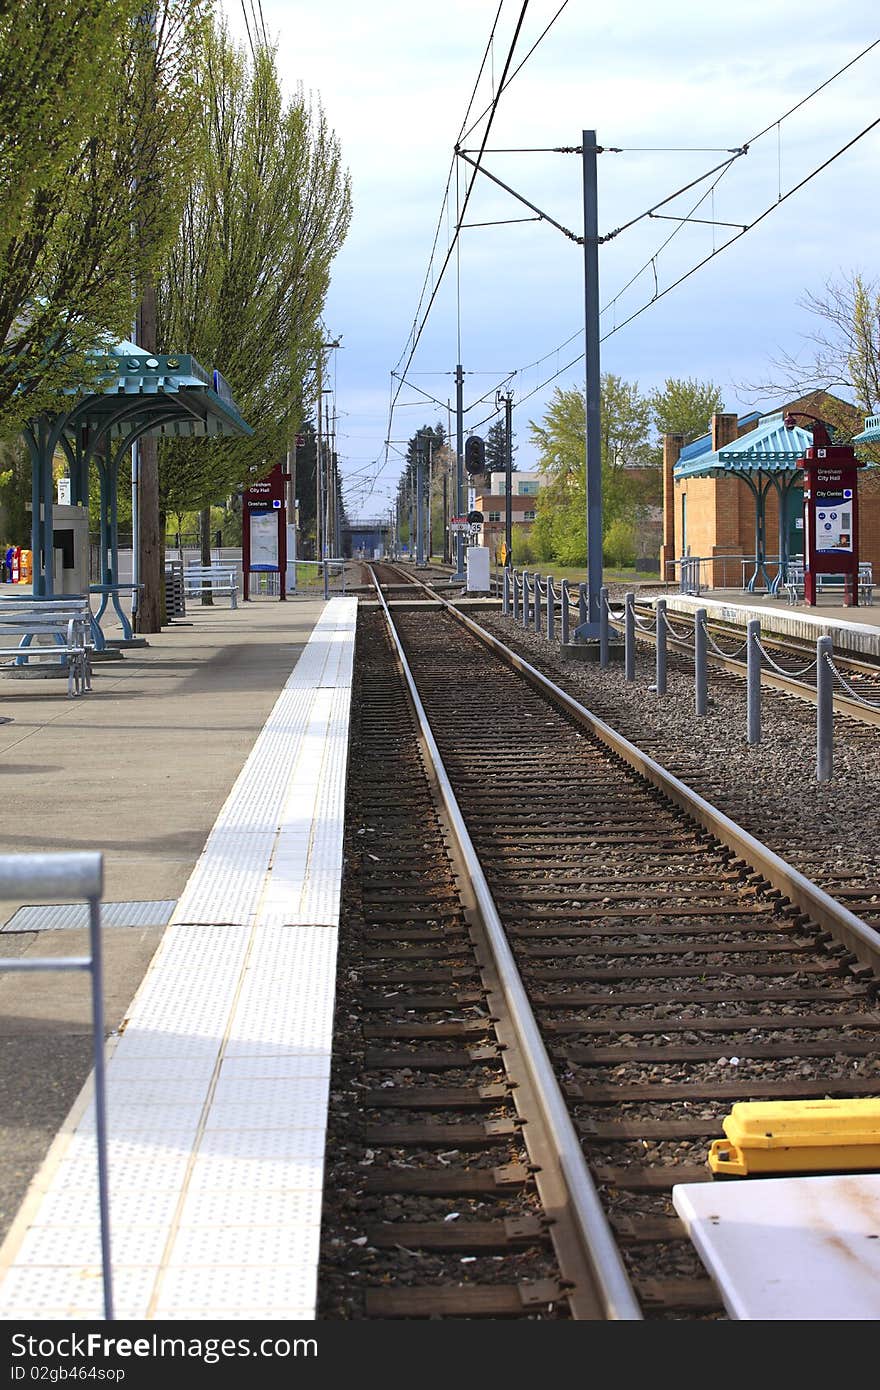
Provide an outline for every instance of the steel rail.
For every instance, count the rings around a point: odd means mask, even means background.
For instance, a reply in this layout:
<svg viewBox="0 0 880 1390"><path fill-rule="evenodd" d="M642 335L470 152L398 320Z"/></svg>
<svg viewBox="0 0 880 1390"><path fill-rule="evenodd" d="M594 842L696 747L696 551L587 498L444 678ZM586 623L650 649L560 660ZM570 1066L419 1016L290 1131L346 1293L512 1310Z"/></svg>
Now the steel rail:
<svg viewBox="0 0 880 1390"><path fill-rule="evenodd" d="M442 604L481 641L585 728L592 732L613 751L738 856L747 862L795 905L847 947L859 960L876 972L880 971L880 934L738 824L719 810L550 680L518 654L453 605L442 599Z"/></svg>
<svg viewBox="0 0 880 1390"><path fill-rule="evenodd" d="M458 850L469 875L499 979L500 987L512 1020L520 1052L534 1086L535 1099L551 1137L569 1199L568 1212L580 1236L584 1257L589 1267L607 1320L642 1320L643 1314L600 1200L519 973L490 890L459 807L381 587L374 574L375 588L399 659Z"/></svg>

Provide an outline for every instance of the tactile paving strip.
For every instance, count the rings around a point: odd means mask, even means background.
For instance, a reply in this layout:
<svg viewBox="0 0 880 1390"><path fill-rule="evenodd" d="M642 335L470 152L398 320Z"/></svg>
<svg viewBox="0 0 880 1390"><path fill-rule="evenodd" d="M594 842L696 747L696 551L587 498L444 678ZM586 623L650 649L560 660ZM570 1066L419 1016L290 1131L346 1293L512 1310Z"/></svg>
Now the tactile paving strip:
<svg viewBox="0 0 880 1390"><path fill-rule="evenodd" d="M107 1061L109 1178L116 1318L314 1318L334 993L356 599L330 600L217 819ZM0 1318L100 1318L102 1301L94 1104L88 1105L0 1285Z"/></svg>

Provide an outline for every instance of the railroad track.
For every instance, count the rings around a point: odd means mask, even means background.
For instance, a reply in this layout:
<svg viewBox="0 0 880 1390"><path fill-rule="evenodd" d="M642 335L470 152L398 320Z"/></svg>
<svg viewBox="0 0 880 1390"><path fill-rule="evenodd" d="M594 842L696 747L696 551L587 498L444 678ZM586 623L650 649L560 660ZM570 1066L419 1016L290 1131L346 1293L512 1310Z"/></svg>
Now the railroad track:
<svg viewBox="0 0 880 1390"><path fill-rule="evenodd" d="M504 1069L517 1061L484 944L475 947L479 899L460 862L450 864L434 785L412 738L412 718L379 611L359 614L357 720L345 898L348 913L337 1011L346 1043L334 1074L331 1120L349 1141L328 1145L331 1198L321 1279L328 1316L455 1316L718 1318L722 1307L674 1213L670 1196L675 1183L711 1180L705 1152L736 1100L875 1095L878 1089L876 988L880 937L637 754L631 754L558 692L550 704L449 612L398 610L393 616L446 770L503 924L604 1215L596 1226L614 1237L574 1259L583 1237L566 1229L551 1170L537 1120L543 1104ZM629 1305L616 1277L622 1267L635 1304Z"/></svg>

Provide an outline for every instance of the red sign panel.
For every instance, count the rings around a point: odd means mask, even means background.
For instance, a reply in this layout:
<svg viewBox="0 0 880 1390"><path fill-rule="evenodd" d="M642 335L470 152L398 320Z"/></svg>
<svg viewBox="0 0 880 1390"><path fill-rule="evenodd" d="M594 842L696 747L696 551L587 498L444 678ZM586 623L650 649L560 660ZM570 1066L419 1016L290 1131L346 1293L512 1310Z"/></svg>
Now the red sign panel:
<svg viewBox="0 0 880 1390"><path fill-rule="evenodd" d="M244 492L244 502L250 506L265 506L274 501L284 501L284 476L281 464L277 463L268 476L260 481L252 483Z"/></svg>

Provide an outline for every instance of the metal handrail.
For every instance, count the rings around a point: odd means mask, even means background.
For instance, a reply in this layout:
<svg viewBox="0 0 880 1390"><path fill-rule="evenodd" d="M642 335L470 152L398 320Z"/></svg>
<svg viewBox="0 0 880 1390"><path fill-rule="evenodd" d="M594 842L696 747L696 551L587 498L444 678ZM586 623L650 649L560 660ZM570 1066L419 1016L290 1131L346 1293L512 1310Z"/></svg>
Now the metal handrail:
<svg viewBox="0 0 880 1390"><path fill-rule="evenodd" d="M0 897L14 901L25 901L35 898L46 901L69 897L89 902L90 955L83 957L43 957L35 959L0 959L0 970L9 972L88 971L92 978L92 1017L99 1208L105 1321L113 1320L112 1275L110 1244L104 1021L103 1016L103 981L100 924L100 903L103 891L103 855L98 852L60 852L0 855Z"/></svg>

